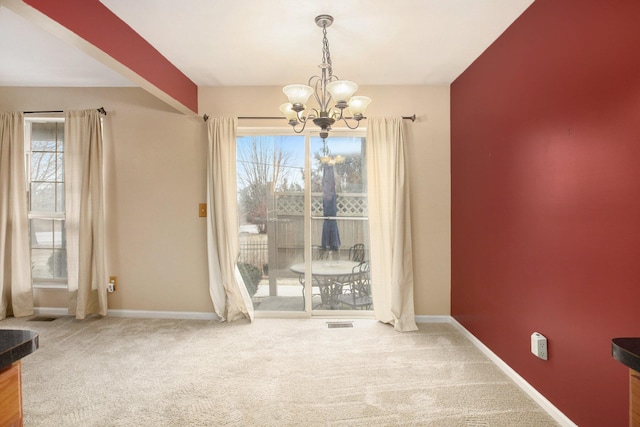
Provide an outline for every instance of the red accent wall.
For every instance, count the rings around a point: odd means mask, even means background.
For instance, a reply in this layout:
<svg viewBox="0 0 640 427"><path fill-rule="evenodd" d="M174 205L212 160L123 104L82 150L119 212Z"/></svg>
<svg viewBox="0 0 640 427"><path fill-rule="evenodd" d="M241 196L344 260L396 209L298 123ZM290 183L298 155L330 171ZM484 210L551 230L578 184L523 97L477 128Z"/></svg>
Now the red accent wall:
<svg viewBox="0 0 640 427"><path fill-rule="evenodd" d="M538 0L451 85L452 261L452 315L580 427L628 426L628 369L611 357L611 338L625 336L640 336L640 0ZM549 361L540 360L530 353L530 336L536 330L548 338Z"/></svg>
<svg viewBox="0 0 640 427"><path fill-rule="evenodd" d="M194 112L197 112L198 101L197 96L197 86L144 39L123 21L102 4L99 0L22 0L27 4L40 11L109 55Z"/></svg>

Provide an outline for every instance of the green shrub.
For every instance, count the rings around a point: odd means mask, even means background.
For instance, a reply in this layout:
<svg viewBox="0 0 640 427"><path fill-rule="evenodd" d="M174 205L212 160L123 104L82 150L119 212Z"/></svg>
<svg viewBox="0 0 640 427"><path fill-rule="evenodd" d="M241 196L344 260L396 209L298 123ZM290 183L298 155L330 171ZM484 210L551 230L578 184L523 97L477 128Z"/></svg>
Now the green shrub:
<svg viewBox="0 0 640 427"><path fill-rule="evenodd" d="M257 291L259 283L262 278L262 273L260 269L255 266L251 264L239 262L237 265L242 277L244 281L249 294L252 298Z"/></svg>

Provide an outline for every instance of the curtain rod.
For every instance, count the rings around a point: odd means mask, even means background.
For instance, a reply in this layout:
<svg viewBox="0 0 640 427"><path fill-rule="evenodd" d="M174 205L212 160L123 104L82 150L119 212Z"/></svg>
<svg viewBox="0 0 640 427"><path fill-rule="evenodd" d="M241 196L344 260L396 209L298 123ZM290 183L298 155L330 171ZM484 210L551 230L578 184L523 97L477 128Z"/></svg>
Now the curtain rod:
<svg viewBox="0 0 640 427"><path fill-rule="evenodd" d="M285 117L269 116L249 116L245 117L238 117L239 120L249 119L253 120L255 119L262 120L260 119L271 120L286 120ZM416 115L415 114L411 116L402 116L402 119L407 120L411 120L413 123L416 119ZM210 115L204 114L203 118L205 122L209 119ZM351 117L346 117L347 119L351 119ZM363 117L364 120L367 117Z"/></svg>
<svg viewBox="0 0 640 427"><path fill-rule="evenodd" d="M25 111L22 113L27 114L40 114L59 113L64 113L64 111L62 110L58 110L54 111L52 110L50 111ZM100 114L107 115L107 113L104 108L105 107L101 107L97 108L97 110Z"/></svg>

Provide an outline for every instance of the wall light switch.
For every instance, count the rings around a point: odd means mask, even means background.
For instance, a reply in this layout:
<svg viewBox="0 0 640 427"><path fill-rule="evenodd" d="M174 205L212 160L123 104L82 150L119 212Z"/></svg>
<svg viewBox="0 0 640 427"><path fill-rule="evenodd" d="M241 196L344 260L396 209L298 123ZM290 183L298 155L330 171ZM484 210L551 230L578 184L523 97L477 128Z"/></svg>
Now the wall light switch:
<svg viewBox="0 0 640 427"><path fill-rule="evenodd" d="M207 215L207 204L205 203L200 203L199 206L199 217L206 217Z"/></svg>

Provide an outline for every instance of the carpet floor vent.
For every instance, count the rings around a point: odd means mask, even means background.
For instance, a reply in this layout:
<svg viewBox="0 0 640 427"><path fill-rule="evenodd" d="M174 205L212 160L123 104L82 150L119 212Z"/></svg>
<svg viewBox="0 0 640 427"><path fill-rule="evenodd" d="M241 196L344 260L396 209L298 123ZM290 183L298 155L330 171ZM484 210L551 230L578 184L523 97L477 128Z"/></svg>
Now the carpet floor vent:
<svg viewBox="0 0 640 427"><path fill-rule="evenodd" d="M350 328L354 327L354 322L350 321L343 321L339 322L327 322L327 327L330 328Z"/></svg>
<svg viewBox="0 0 640 427"><path fill-rule="evenodd" d="M31 318L30 317L29 321L33 321L48 322L53 321L57 319L57 317L45 316L35 316Z"/></svg>

